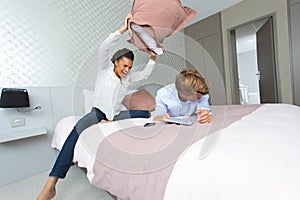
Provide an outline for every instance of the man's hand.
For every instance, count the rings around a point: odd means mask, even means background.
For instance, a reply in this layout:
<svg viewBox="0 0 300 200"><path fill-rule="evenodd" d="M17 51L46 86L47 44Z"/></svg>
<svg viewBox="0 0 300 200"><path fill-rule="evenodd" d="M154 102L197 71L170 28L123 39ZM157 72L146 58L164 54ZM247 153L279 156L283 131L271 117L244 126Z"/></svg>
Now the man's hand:
<svg viewBox="0 0 300 200"><path fill-rule="evenodd" d="M210 123L211 119L211 117L209 111L202 109L200 109L195 112L195 113L199 115L199 118L196 120L200 123Z"/></svg>
<svg viewBox="0 0 300 200"><path fill-rule="evenodd" d="M154 117L155 122L156 121L160 121L165 118L170 118L170 115L167 113L166 113L162 116L158 116Z"/></svg>

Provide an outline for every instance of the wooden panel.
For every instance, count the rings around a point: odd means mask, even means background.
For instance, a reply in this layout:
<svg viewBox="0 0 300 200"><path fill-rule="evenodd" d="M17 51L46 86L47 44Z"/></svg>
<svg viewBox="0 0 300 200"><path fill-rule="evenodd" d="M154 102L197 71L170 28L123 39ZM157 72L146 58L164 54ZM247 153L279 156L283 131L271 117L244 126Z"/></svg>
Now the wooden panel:
<svg viewBox="0 0 300 200"><path fill-rule="evenodd" d="M293 78L294 100L294 104L300 106L300 58L299 54L300 50L300 20L299 22L300 16L300 4L296 4L291 7L291 27L292 47L292 52L293 72Z"/></svg>
<svg viewBox="0 0 300 200"><path fill-rule="evenodd" d="M295 4L300 3L300 0L289 0L290 5L294 5Z"/></svg>
<svg viewBox="0 0 300 200"><path fill-rule="evenodd" d="M224 83L225 83L224 76L225 78L222 46L221 25L220 14L216 14L212 16L194 24L188 27L183 32L193 40L187 39L185 45L186 51L187 61L197 61L194 64L201 74L205 77L212 83L211 97L213 105L222 105L226 104L226 97ZM191 66L188 62L187 65L189 67ZM195 43L198 43L198 47L197 46Z"/></svg>
<svg viewBox="0 0 300 200"><path fill-rule="evenodd" d="M207 52L211 57L214 61L223 79L225 79L224 74L223 59L223 55L222 50L220 44L222 44L222 42L220 32L217 33L204 38L203 41L203 46ZM225 81L224 82L225 84Z"/></svg>
<svg viewBox="0 0 300 200"><path fill-rule="evenodd" d="M199 72L202 76L206 76L205 67L204 57L204 53L203 48L200 47L199 44L202 46L202 40L198 40L196 41L198 44L188 42L189 45L186 45L186 61L187 61L186 65L188 68L195 67Z"/></svg>
<svg viewBox="0 0 300 200"><path fill-rule="evenodd" d="M196 40L203 38L215 33L220 32L220 14L216 14L212 16L200 21L193 24L184 29L185 34L191 37Z"/></svg>

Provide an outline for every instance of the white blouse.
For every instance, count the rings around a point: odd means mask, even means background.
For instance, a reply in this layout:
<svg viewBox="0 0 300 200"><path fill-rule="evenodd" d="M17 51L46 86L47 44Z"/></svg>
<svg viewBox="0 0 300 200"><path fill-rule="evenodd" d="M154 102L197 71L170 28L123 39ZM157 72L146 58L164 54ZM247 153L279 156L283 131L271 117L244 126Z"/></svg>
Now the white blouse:
<svg viewBox="0 0 300 200"><path fill-rule="evenodd" d="M132 82L147 79L152 72L154 68L155 61L150 59L147 64L144 70L136 72L131 72L123 78L121 79L117 77L113 70L114 66L110 60L109 51L112 46L116 44L121 35L119 31L110 34L101 44L99 50L99 61L100 67L97 78L95 87L94 96L94 102L93 106L99 109L106 114L107 119L112 120L114 116L120 113L121 109L121 103L124 97L127 92L128 85Z"/></svg>

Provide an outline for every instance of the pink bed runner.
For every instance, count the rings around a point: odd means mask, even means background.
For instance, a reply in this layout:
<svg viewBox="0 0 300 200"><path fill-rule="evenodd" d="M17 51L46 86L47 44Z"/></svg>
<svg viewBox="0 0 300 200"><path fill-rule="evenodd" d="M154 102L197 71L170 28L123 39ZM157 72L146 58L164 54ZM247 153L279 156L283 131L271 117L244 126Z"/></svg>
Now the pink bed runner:
<svg viewBox="0 0 300 200"><path fill-rule="evenodd" d="M175 163L185 151L195 142L210 134L228 126L234 122L251 113L262 105L245 105L247 106L234 105L230 106L217 106L213 107L213 121L209 124L200 124L196 123L191 126L182 126L157 122L156 125L151 127L135 126L117 131L105 138L98 147L96 158L93 168L94 175L91 182L95 186L106 190L112 194L118 197L119 200L125 200L129 199L134 200L147 199L163 200L165 191L171 173L174 167Z"/></svg>

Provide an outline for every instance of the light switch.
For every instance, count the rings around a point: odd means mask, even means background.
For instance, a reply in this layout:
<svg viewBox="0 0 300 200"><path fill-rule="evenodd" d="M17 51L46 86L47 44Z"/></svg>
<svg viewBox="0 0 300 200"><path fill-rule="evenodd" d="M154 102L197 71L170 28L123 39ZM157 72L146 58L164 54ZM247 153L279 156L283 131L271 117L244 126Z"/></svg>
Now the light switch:
<svg viewBox="0 0 300 200"><path fill-rule="evenodd" d="M25 118L23 117L19 117L21 118L12 118L11 121L11 126L12 128L16 127L25 126Z"/></svg>

